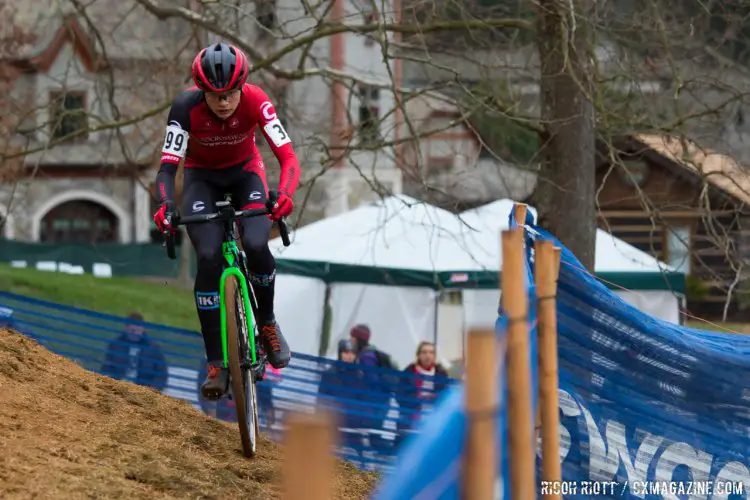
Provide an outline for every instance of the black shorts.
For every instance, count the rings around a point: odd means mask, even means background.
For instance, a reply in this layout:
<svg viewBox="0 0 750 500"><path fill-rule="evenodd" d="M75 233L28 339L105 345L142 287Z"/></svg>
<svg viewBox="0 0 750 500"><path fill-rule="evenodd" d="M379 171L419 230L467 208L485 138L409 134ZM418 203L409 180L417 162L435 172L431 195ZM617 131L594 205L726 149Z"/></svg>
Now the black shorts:
<svg viewBox="0 0 750 500"><path fill-rule="evenodd" d="M265 205L268 193L265 171L245 166L234 166L222 169L210 169L188 168L184 169L183 191L181 213L185 215L216 212L216 202L224 200L227 193L231 196L232 206L236 209L260 208Z"/></svg>

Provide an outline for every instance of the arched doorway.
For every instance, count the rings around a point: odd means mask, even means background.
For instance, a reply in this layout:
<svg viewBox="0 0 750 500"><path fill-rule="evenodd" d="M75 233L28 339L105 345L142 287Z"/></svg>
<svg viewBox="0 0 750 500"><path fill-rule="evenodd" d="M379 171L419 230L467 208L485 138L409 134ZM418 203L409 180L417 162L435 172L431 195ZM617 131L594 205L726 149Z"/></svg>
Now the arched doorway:
<svg viewBox="0 0 750 500"><path fill-rule="evenodd" d="M116 242L118 235L118 219L110 210L98 203L86 200L71 200L60 204L54 207L43 216L40 226L40 241L48 243L91 243Z"/></svg>

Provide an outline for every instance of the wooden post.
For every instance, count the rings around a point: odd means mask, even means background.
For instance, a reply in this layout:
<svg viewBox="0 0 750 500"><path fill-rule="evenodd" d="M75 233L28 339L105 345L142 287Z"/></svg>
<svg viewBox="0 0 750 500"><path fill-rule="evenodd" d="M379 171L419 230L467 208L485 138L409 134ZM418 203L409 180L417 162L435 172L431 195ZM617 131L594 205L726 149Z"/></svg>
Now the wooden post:
<svg viewBox="0 0 750 500"><path fill-rule="evenodd" d="M513 206L515 206L515 220L518 225L521 226L525 225L526 216L527 212L527 208L528 208L526 204L517 203Z"/></svg>
<svg viewBox="0 0 750 500"><path fill-rule="evenodd" d="M332 488L335 462L333 452L334 437L335 429L333 420L328 413L307 414L303 413L292 413L287 420L287 429L285 435L285 457L283 470L284 478L284 500L329 500L333 494Z"/></svg>
<svg viewBox="0 0 750 500"><path fill-rule="evenodd" d="M559 278L559 274L561 262L561 248L559 247L554 247L554 260L555 266L554 270L555 282Z"/></svg>
<svg viewBox="0 0 750 500"><path fill-rule="evenodd" d="M510 451L511 499L516 500L531 500L536 498L535 487L535 449L533 425L530 349L528 317L528 297L526 269L524 250L524 228L518 228L511 231L503 231L502 238L503 270L502 291L502 300L504 311L509 320L508 337L507 374Z"/></svg>
<svg viewBox="0 0 750 500"><path fill-rule="evenodd" d="M499 398L497 340L494 329L477 329L469 331L467 341L467 355L465 387L465 401L468 419L467 424L467 444L463 459L463 476L462 499L467 500L493 500L495 496L495 484L499 468L499 455L496 424Z"/></svg>
<svg viewBox="0 0 750 500"><path fill-rule="evenodd" d="M560 251L556 252L552 241L536 241L535 246L535 275L538 303L539 397L537 415L541 415L542 455L542 481L561 481L561 466L559 456L559 439L558 362L556 310L556 294ZM544 499L562 500L561 494L543 494Z"/></svg>

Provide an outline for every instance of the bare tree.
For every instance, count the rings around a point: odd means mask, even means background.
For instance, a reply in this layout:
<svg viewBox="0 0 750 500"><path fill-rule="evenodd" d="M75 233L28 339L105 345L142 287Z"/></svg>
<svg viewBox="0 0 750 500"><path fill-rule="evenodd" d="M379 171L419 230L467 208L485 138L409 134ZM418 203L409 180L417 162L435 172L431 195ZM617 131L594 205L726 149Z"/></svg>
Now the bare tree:
<svg viewBox="0 0 750 500"><path fill-rule="evenodd" d="M555 234L579 259L587 268L593 271L595 258L595 167L594 148L596 136L594 110L592 101L591 45L590 26L584 21L591 9L586 0L567 1L552 0L539 2L538 46L541 65L541 118L545 129L542 135L543 160L535 200L540 212L540 224Z"/></svg>
<svg viewBox="0 0 750 500"><path fill-rule="evenodd" d="M283 0L239 3L233 2L72 0L59 4L27 6L4 33L23 42L28 50L6 48L6 54L29 53L41 40L18 35L51 31L64 24L78 59L48 76L61 90L73 89L85 79L97 91L86 111L86 121L61 136L49 133L78 112L51 114L48 94L31 100L5 99L3 105L16 107L2 123L10 139L2 150L4 190L14 199L43 197L63 181L46 179L47 165L68 163L74 150L96 164L101 177L108 177L113 194L120 193L123 175L147 188L153 177L166 111L173 96L189 82L188 66L197 48L219 39L234 43L247 52L253 63L252 81L266 89L287 122L304 169L297 223L302 224L400 190L458 211L502 197L530 200L540 210L541 222L573 250L587 267L594 268L594 228L597 223L616 232L623 224L609 220L605 184L619 175L637 179L621 138L633 134L670 134L743 159L746 123L744 106L750 83L742 18L745 7L719 1L700 9L688 1L626 0L602 3L554 0L465 3L456 0L360 1L345 9L344 3ZM699 196L669 204L635 182L632 210L647 214L651 243L669 234L670 218L664 210L691 210L701 205L705 238L722 256L722 269L703 255L693 256L713 287L735 292L744 264L734 233L739 223L719 213L712 178L698 172ZM6 58L3 71L33 71ZM23 176L10 178L11 161L24 165ZM665 259L664 249L642 242L640 246Z"/></svg>

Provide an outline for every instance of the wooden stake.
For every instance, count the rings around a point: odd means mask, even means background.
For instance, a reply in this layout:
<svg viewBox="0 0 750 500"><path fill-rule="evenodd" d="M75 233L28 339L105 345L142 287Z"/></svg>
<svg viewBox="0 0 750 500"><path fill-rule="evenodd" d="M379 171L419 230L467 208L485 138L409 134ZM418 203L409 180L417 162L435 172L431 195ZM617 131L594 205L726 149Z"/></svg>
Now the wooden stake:
<svg viewBox="0 0 750 500"><path fill-rule="evenodd" d="M560 251L556 252L552 241L537 241L535 245L535 273L538 304L539 396L538 408L541 419L542 451L542 481L561 481L561 466L559 456L559 419L557 329L556 316L556 294ZM560 493L543 495L544 499L562 500Z"/></svg>
<svg viewBox="0 0 750 500"><path fill-rule="evenodd" d="M513 206L515 206L515 220L518 225L521 226L525 225L526 218L528 206L525 204L517 203Z"/></svg>
<svg viewBox="0 0 750 500"><path fill-rule="evenodd" d="M287 420L287 425L285 449L285 461L283 469L284 479L284 500L329 500L333 495L332 487L335 461L333 451L335 428L333 418L327 413L310 414L302 413L292 413Z"/></svg>
<svg viewBox="0 0 750 500"><path fill-rule="evenodd" d="M468 416L467 433L467 444L463 459L463 479L462 498L466 500L493 500L495 496L495 484L499 468L499 455L496 424L499 398L497 339L494 329L478 329L469 331L467 339L466 388L466 408Z"/></svg>
<svg viewBox="0 0 750 500"><path fill-rule="evenodd" d="M511 231L503 231L502 238L503 270L502 279L502 295L503 309L509 320L508 339L507 371L510 447L511 499L516 500L535 500L535 449L533 425L531 374L526 265L524 251L524 228L518 228Z"/></svg>

